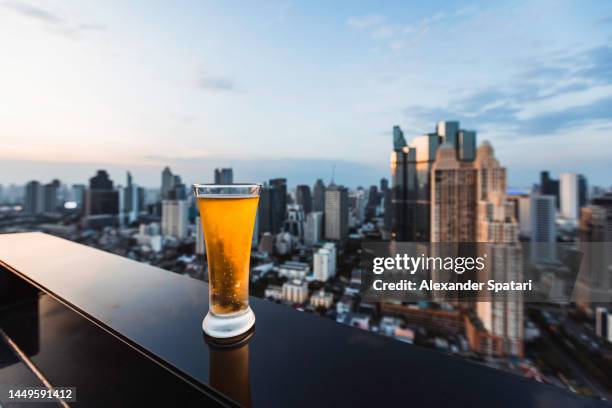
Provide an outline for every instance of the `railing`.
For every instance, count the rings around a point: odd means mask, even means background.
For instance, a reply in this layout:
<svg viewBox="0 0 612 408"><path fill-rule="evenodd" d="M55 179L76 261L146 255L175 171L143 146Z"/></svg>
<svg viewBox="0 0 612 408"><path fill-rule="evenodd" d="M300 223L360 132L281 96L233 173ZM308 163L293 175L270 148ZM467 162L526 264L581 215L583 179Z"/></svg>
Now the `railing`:
<svg viewBox="0 0 612 408"><path fill-rule="evenodd" d="M200 404L237 405L258 407L291 406L317 407L406 405L419 406L513 407L520 406L604 406L603 402L576 396L564 390L356 329L253 297L250 301L257 318L253 335L235 348L222 348L206 343L200 324L209 307L206 283L41 233L0 234L0 291L0 328L4 336L42 378L52 386L72 386L77 388L77 401L84 406L139 405L150 403L187 406ZM5 383L4 370L0 364L0 383Z"/></svg>

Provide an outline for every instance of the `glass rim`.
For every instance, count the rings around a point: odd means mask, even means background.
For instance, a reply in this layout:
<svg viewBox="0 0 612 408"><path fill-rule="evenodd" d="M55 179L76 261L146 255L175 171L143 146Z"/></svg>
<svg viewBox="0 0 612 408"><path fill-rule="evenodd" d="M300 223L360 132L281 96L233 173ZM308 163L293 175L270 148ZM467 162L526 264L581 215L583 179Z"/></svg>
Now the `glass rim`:
<svg viewBox="0 0 612 408"><path fill-rule="evenodd" d="M203 183L193 184L193 190L196 197L234 198L259 197L262 186L260 183L239 183L225 184Z"/></svg>

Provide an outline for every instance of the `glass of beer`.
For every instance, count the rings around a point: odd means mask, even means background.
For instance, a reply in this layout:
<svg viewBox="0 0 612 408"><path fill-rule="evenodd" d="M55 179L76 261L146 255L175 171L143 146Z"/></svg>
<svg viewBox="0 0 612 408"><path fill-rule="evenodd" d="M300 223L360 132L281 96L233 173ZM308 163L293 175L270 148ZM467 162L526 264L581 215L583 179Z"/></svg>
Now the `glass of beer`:
<svg viewBox="0 0 612 408"><path fill-rule="evenodd" d="M203 322L203 330L207 335L217 338L230 338L246 333L254 324L256 318L249 305L249 281L251 245L261 186L257 184L230 184L226 185L210 184L193 184L204 235L208 264L209 286L209 310Z"/></svg>

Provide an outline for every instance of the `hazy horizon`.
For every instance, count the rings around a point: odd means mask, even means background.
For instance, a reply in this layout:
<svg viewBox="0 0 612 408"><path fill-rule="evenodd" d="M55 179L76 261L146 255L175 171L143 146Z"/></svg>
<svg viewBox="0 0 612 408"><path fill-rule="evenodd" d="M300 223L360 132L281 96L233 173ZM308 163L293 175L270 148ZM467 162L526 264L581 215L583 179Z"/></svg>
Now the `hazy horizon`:
<svg viewBox="0 0 612 408"><path fill-rule="evenodd" d="M270 1L237 5L204 1L156 2L8 1L0 2L0 44L3 50L1 86L5 108L0 111L0 184L57 178L68 183L85 183L99 167L108 169L115 183L124 184L124 171L131 170L138 184L157 187L162 167L169 166L187 181L211 181L213 167L233 166L236 181L261 181L274 177L286 177L290 185L313 183L318 177L328 182L335 164L337 182L351 186L377 184L380 177L389 177L389 155L392 147L391 128L400 124L408 140L433 130L438 120L460 120L462 128L478 131L478 141L490 140L502 165L508 168L510 186L527 187L538 181L538 171L585 173L591 185L609 186L612 167L612 6L601 1L508 1L503 3L450 1L422 4L402 2L333 3Z"/></svg>

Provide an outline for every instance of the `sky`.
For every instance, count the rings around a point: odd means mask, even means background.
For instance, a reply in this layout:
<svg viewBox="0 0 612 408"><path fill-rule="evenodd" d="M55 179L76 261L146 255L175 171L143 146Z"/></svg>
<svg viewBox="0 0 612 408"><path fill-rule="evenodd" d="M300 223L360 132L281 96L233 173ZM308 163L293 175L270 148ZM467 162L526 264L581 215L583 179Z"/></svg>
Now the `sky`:
<svg viewBox="0 0 612 408"><path fill-rule="evenodd" d="M381 177L388 177L393 125L401 125L408 139L433 130L438 120L460 120L462 128L478 131L478 140L490 140L502 164L508 168L510 186L527 187L538 181L539 170L550 169L554 175L566 171L586 174L592 185L612 186L612 3L600 1L535 0L500 2L432 1L428 2L278 1L237 2L179 1L38 1L0 0L0 183L23 183L34 178L45 183L56 177L67 183L84 182L99 168L106 168L117 183L125 183L125 170L130 170L139 185L159 187L162 167L168 165L187 182L211 182L214 167L232 166L236 182L252 182L286 176L290 185L315 182L316 177L352 186L376 184Z"/></svg>

